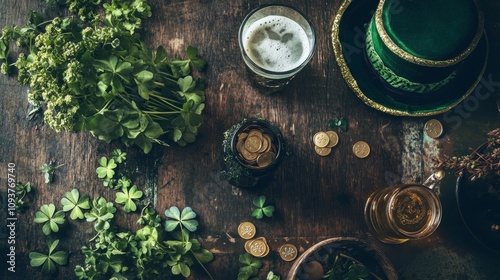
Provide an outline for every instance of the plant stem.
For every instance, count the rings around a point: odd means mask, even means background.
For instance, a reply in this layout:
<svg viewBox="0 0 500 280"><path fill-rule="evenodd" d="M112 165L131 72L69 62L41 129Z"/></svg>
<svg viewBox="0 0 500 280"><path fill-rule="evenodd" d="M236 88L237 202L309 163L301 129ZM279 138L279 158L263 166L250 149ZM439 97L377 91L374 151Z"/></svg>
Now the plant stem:
<svg viewBox="0 0 500 280"><path fill-rule="evenodd" d="M203 264L196 256L192 250L190 250L190 251L198 263L209 277L211 280L215 280L214 279L210 273Z"/></svg>

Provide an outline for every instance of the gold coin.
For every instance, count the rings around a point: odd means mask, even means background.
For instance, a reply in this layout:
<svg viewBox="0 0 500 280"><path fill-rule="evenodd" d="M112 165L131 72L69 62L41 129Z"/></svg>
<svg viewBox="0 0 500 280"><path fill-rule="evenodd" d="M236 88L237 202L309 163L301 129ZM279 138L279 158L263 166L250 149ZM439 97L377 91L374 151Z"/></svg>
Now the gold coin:
<svg viewBox="0 0 500 280"><path fill-rule="evenodd" d="M262 145L258 152L259 153L263 153L269 148L270 144L270 143L267 139L266 137L262 137L261 142L262 140Z"/></svg>
<svg viewBox="0 0 500 280"><path fill-rule="evenodd" d="M242 222L238 227L238 233L242 239L250 239L254 237L256 232L256 230L255 225L250 222Z"/></svg>
<svg viewBox="0 0 500 280"><path fill-rule="evenodd" d="M273 144L270 136L266 134L264 134L263 137L264 138L267 140L268 144L268 146L266 150L264 151L266 152L271 151L269 150L274 149L274 145Z"/></svg>
<svg viewBox="0 0 500 280"><path fill-rule="evenodd" d="M313 137L313 141L315 145L322 148L327 146L329 142L329 135L324 132L317 132Z"/></svg>
<svg viewBox="0 0 500 280"><path fill-rule="evenodd" d="M238 141L240 141L246 139L248 137L248 133L242 132L244 133L240 133L238 136Z"/></svg>
<svg viewBox="0 0 500 280"><path fill-rule="evenodd" d="M250 243L248 247L251 255L255 256L256 257L261 257L265 255L267 250L268 250L268 246L265 240L266 239L257 238L259 239L255 239L251 242Z"/></svg>
<svg viewBox="0 0 500 280"><path fill-rule="evenodd" d="M262 168L267 166L271 164L274 160L275 158L275 154L272 152L268 152L261 154L257 157L256 161L258 166Z"/></svg>
<svg viewBox="0 0 500 280"><path fill-rule="evenodd" d="M255 153L259 151L262 146L262 139L255 135L249 135L245 141L244 147L250 152Z"/></svg>
<svg viewBox="0 0 500 280"><path fill-rule="evenodd" d="M316 153L321 156L326 156L330 154L332 149L329 147L321 147L315 146L314 148Z"/></svg>
<svg viewBox="0 0 500 280"><path fill-rule="evenodd" d="M252 136L256 136L260 139L262 139L263 135L261 131L257 129L253 129L248 132L248 137Z"/></svg>
<svg viewBox="0 0 500 280"><path fill-rule="evenodd" d="M370 148L368 144L366 142L362 141L359 141L355 143L353 147L353 153L359 158L366 158L370 153Z"/></svg>
<svg viewBox="0 0 500 280"><path fill-rule="evenodd" d="M286 261L290 261L294 260L297 256L298 255L298 251L296 247L292 244L283 244L279 249L279 254L282 259Z"/></svg>
<svg viewBox="0 0 500 280"><path fill-rule="evenodd" d="M327 131L326 134L327 134L329 138L329 142L327 146L331 148L337 145L339 140L338 134L334 131Z"/></svg>
<svg viewBox="0 0 500 280"><path fill-rule="evenodd" d="M259 257L263 257L267 256L270 251L270 248L266 242L266 249L263 255Z"/></svg>
<svg viewBox="0 0 500 280"><path fill-rule="evenodd" d="M250 254L251 253L250 248L251 243L255 240L247 240L245 243L244 247L246 252Z"/></svg>
<svg viewBox="0 0 500 280"><path fill-rule="evenodd" d="M440 121L436 119L431 119L425 123L424 128L425 133L430 137L435 139L440 137L442 135L443 131L443 127Z"/></svg>
<svg viewBox="0 0 500 280"><path fill-rule="evenodd" d="M241 154L244 159L251 162L255 161L257 159L258 155L257 153L253 153L248 151L248 150L243 147L240 151Z"/></svg>

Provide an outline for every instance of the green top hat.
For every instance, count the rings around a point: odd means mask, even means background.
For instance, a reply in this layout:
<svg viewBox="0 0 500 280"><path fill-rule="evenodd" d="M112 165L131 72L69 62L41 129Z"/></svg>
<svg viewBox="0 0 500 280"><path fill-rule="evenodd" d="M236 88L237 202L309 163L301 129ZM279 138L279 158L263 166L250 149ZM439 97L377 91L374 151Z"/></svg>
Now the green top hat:
<svg viewBox="0 0 500 280"><path fill-rule="evenodd" d="M354 93L367 105L388 114L402 116L432 116L448 111L468 97L474 90L481 80L488 62L489 47L482 16L475 1L471 0L380 0L381 2L370 0L344 0L332 22L332 45L341 74ZM380 32L377 23L382 26Z"/></svg>
<svg viewBox="0 0 500 280"><path fill-rule="evenodd" d="M402 96L411 97L411 95L434 92L456 77L456 73L478 44L484 30L484 22L482 14L474 0L381 0L367 28L366 37L366 50L369 61L375 70L386 83ZM420 94L417 98L424 98Z"/></svg>

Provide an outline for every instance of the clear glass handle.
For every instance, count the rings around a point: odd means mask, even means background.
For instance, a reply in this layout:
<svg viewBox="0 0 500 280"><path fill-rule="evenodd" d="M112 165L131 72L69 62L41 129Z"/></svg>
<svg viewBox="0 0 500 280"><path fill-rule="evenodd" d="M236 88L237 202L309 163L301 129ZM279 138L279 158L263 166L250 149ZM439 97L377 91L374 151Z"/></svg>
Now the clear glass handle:
<svg viewBox="0 0 500 280"><path fill-rule="evenodd" d="M432 190L439 185L442 180L445 176L445 172L441 170L439 170L429 176L422 185L426 186L427 187Z"/></svg>

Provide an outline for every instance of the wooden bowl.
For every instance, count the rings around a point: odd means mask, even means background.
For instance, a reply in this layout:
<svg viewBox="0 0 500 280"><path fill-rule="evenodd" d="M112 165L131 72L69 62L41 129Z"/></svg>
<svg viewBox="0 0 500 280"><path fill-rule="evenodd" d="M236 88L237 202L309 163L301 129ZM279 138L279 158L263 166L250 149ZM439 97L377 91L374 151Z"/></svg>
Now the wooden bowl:
<svg viewBox="0 0 500 280"><path fill-rule="evenodd" d="M395 270L390 262L380 249L357 238L347 237L337 237L322 241L314 245L304 252L294 263L290 270L286 279L289 280L295 280L310 279L304 269L307 264L312 261L317 261L325 265L329 256L333 256L339 253L343 253L360 261L364 265L373 273L381 279L395 280L399 279Z"/></svg>

